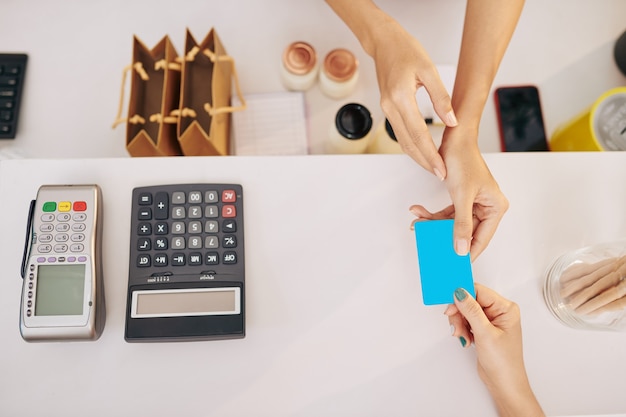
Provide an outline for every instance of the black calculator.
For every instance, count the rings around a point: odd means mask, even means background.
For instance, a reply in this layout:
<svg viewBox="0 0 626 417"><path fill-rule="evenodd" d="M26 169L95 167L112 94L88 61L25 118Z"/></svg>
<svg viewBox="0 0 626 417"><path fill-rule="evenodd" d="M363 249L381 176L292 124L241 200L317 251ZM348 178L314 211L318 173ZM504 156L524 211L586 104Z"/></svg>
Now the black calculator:
<svg viewBox="0 0 626 417"><path fill-rule="evenodd" d="M176 184L134 188L132 197L130 257L125 338L127 342L140 342L202 340L243 338L245 334L245 282L243 200L242 186L238 184Z"/></svg>

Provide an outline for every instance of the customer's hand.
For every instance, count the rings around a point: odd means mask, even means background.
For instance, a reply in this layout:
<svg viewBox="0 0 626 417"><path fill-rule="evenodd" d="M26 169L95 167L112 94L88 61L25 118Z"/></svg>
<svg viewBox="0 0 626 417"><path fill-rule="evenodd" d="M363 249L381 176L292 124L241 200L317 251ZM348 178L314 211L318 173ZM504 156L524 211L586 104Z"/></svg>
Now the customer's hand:
<svg viewBox="0 0 626 417"><path fill-rule="evenodd" d="M500 220L509 206L486 166L478 149L478 128L495 74L521 12L523 0L514 0L504 3L497 0L468 2L461 46L452 99L443 84L432 61L420 43L395 20L369 0L326 0L359 40L365 52L374 59L381 98L381 106L403 150L424 168L446 182L454 206L445 210L446 214L455 218L454 238L457 253L464 254L471 250L473 260L483 251L492 237ZM446 125L441 147L438 151L417 105L416 93L419 88L425 88L436 112ZM472 236L472 214L478 217L476 233Z"/></svg>
<svg viewBox="0 0 626 417"><path fill-rule="evenodd" d="M381 107L392 127L402 149L419 164L442 180L446 177L446 166L437 150L427 125L417 105L416 94L419 88L425 88L433 104L433 108L446 125L455 126L457 122L451 103L450 97L431 59L421 44L393 19L389 18L382 24L373 29L376 33L371 38L371 45L368 51L374 60L381 99Z"/></svg>
<svg viewBox="0 0 626 417"><path fill-rule="evenodd" d="M497 183L491 174L476 146L472 145L467 145L462 148L457 145L461 141L449 141L442 144L440 152L448 168L448 176L445 182L453 204L435 213L430 212L420 205L411 206L410 211L419 218L425 220L454 218L454 244L456 252L460 255L464 255L469 251L472 260L476 259L488 245L496 231L498 225L509 206L508 201L501 191ZM461 126L445 130L444 138L464 134Z"/></svg>
<svg viewBox="0 0 626 417"><path fill-rule="evenodd" d="M504 298L492 290L479 284L475 284L476 300L464 289L457 289L454 294L455 304L449 306L445 313L453 330L453 335L459 338L464 348L474 343L476 349L478 373L493 397L501 415L510 416L540 416L544 415L532 392L526 373L523 357L520 311L518 305Z"/></svg>
<svg viewBox="0 0 626 417"><path fill-rule="evenodd" d="M381 97L381 108L392 126L401 148L419 164L442 180L446 177L446 167L442 158L439 154L416 101L416 93L419 88L424 87L431 99L435 111L447 126L457 126L457 119L453 110L450 97L440 78L435 66L421 44L394 19L376 6L372 0L326 0L336 13L348 26L359 40L365 51L374 60Z"/></svg>

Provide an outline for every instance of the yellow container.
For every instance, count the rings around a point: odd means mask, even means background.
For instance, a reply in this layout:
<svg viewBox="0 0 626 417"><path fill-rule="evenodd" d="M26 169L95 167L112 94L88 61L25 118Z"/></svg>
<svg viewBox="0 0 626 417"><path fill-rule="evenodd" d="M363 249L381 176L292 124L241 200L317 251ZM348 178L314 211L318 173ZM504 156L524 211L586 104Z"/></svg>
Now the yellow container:
<svg viewBox="0 0 626 417"><path fill-rule="evenodd" d="M619 87L608 91L598 98L589 109L569 122L557 128L550 139L550 151L626 151L626 87Z"/></svg>

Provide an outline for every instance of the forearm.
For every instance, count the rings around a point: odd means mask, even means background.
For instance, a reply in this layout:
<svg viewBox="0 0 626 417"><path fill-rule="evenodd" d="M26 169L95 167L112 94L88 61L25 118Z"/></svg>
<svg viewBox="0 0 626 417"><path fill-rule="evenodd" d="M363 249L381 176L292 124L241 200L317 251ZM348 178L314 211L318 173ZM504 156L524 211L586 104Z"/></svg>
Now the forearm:
<svg viewBox="0 0 626 417"><path fill-rule="evenodd" d="M505 393L498 389L490 392L493 398L500 417L544 417L545 415L532 390L527 382L524 386L514 392Z"/></svg>
<svg viewBox="0 0 626 417"><path fill-rule="evenodd" d="M455 84L452 97L452 105L459 121L459 125L476 132L497 71L516 26L524 4L524 0L468 0L467 4L463 34ZM476 142L478 135L468 135L466 139Z"/></svg>
<svg viewBox="0 0 626 417"><path fill-rule="evenodd" d="M521 339L516 344L520 349L518 353L498 365L497 370L491 364L489 372L481 372L487 369L479 365L479 373L491 395L497 408L499 417L543 417L544 413L532 390L522 358L523 354L521 350ZM511 359L519 356L519 360ZM512 353L511 348L506 353Z"/></svg>
<svg viewBox="0 0 626 417"><path fill-rule="evenodd" d="M374 56L375 52L375 46L376 32L392 29L401 29L399 25L388 15L376 6L372 0L326 0L327 3L344 22L357 38L368 55Z"/></svg>

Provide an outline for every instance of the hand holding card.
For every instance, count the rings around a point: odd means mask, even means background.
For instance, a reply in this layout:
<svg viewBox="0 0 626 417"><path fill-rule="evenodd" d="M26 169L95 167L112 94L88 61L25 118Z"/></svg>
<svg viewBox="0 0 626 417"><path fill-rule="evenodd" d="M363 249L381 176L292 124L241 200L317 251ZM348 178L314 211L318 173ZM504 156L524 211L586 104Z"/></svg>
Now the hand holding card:
<svg viewBox="0 0 626 417"><path fill-rule="evenodd" d="M475 298L473 278L469 254L461 257L455 252L453 242L453 220L429 220L414 222L423 301L425 305L450 304L454 303L453 296L454 290L458 288L464 288Z"/></svg>

